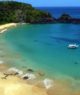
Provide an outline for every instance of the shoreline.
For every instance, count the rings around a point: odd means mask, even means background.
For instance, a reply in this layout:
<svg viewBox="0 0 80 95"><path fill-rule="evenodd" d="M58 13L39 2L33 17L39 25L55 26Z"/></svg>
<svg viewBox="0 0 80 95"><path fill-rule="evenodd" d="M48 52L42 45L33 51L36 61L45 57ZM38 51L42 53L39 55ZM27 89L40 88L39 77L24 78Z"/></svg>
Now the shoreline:
<svg viewBox="0 0 80 95"><path fill-rule="evenodd" d="M54 79L50 79L46 77L41 79L40 78L36 73L38 72L35 73L30 70L29 72L24 72L21 70L15 67L10 67L5 69L6 66L7 68L6 64L0 64L0 70L1 68L5 70L1 70L0 73L0 86L2 90L2 93L0 89L0 91L1 95L22 95L21 93L25 94L24 95L28 94L29 95L53 95L53 94L56 95L80 95L80 91L79 87L77 90L75 83L70 80L67 79L66 81L61 79L62 80L58 79L59 80ZM6 94L2 94L5 92L7 92Z"/></svg>
<svg viewBox="0 0 80 95"><path fill-rule="evenodd" d="M67 81L60 79L58 80L54 78L53 81L53 87L49 88L51 89L45 89L42 81L46 80L44 79L48 80L48 77L46 77L41 80L39 79L42 77L38 77L35 73L37 73L37 72L33 73L35 72L31 72L36 70L28 69L31 74L33 74L33 78L35 78L36 75L36 79L33 81L34 80L30 80L30 81L26 79L22 79L22 74L21 76L17 75L14 75L14 72L10 71L12 70L16 72L22 73L22 71L24 76L26 73L29 77L29 73L28 72L23 72L22 69L19 70L19 68L11 67L7 68L6 64L1 60L0 69L1 70L0 73L0 85L1 89L0 91L1 95L20 95L24 94L24 95L28 94L29 95L34 95L32 94L37 95L54 95L52 94L57 95L80 95L80 90L78 91L74 89L78 89L76 87L77 84L79 85L77 81L77 83L76 86L74 82L74 81L67 79L65 80ZM38 71L39 75L42 76L44 76L44 74L39 72ZM49 84L50 81L49 80L47 84ZM7 94L2 94L5 92ZM71 90L74 90L72 93ZM9 73L7 72L9 69ZM26 78L28 77L23 76ZM51 77L50 80L52 80ZM48 88L50 86L46 87ZM10 27L12 27L11 25ZM22 23L21 24L22 26ZM9 75L6 75L7 74ZM32 90L33 89L35 90Z"/></svg>
<svg viewBox="0 0 80 95"><path fill-rule="evenodd" d="M3 32L7 31L8 28L13 27L15 27L19 24L17 23L8 23L6 24L0 25L0 33L5 33Z"/></svg>
<svg viewBox="0 0 80 95"><path fill-rule="evenodd" d="M0 70L0 90L1 88L0 93L2 95L20 95L24 94L24 95L28 94L29 95L34 95L32 94L37 95L48 95L47 92L47 90L44 85L43 82L40 82L40 80L35 79L38 77L35 75L35 74L27 72L25 73L22 71L16 68L11 67L13 68L9 68L4 64L0 64L0 69L4 69L2 70ZM25 77L30 77L28 79ZM39 85L38 83L39 81L40 83ZM24 77L26 78L23 78Z"/></svg>

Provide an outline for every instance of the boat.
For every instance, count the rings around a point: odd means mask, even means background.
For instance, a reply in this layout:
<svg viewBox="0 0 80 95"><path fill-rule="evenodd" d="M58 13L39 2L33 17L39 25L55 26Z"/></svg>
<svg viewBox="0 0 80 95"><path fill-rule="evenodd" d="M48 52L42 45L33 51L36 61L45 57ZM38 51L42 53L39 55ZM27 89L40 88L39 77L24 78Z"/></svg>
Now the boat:
<svg viewBox="0 0 80 95"><path fill-rule="evenodd" d="M75 44L70 44L69 43L68 48L73 49L75 49L79 47L79 45Z"/></svg>

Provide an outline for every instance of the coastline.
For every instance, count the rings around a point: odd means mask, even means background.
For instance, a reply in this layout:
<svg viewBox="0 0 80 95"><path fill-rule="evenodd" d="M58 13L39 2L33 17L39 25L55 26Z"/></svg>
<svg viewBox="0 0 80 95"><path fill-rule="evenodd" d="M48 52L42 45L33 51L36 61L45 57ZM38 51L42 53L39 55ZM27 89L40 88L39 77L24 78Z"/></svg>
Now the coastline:
<svg viewBox="0 0 80 95"><path fill-rule="evenodd" d="M24 95L28 94L29 95L34 95L32 94L37 95L47 95L46 90L42 88L36 87L38 86L31 85L27 83L25 82L27 81L24 81L18 77L16 76L11 75L13 76L8 76L5 80L5 77L3 73L0 73L0 94L3 95Z"/></svg>
<svg viewBox="0 0 80 95"><path fill-rule="evenodd" d="M6 71L11 68L7 68L7 66L4 66L7 64L0 64L0 71L1 69L0 76L1 76L0 78L0 82L1 86L0 84L1 89L0 91L1 95L22 95L22 94L26 95L27 92L28 94L29 95L34 95L32 94L37 95L54 95L52 94L57 95L80 95L80 90L78 91L75 90L76 87L74 81L67 79L65 80L67 81L60 79L53 79L53 87L49 89L46 89L44 88L42 83L40 82L43 81L46 77L44 79L40 80L41 77L36 76L37 79L33 81L33 80L28 81L27 79L25 80L23 80L20 76L16 75L10 75L6 78L3 76L5 76L4 73ZM44 74L39 73L39 75L43 75ZM7 94L2 94L5 92ZM70 90L74 90L73 92ZM22 71L21 68L20 71ZM78 84L77 82L76 86ZM10 86L10 87L7 86L11 85ZM35 72L34 74L36 75ZM12 27L11 25L10 27ZM1 68L2 66L2 70ZM10 73L12 73L11 71ZM32 71L31 73L33 73ZM16 90L15 88L16 86ZM16 69L15 70L16 72Z"/></svg>
<svg viewBox="0 0 80 95"><path fill-rule="evenodd" d="M8 23L6 24L0 25L0 33L2 33L6 31L7 31L8 28L13 27L15 27L19 24L17 23Z"/></svg>
<svg viewBox="0 0 80 95"><path fill-rule="evenodd" d="M75 89L75 83L72 82L71 84L71 80L67 79L66 81L61 79L52 79L54 80L47 78L46 77L41 79L39 75L37 75L37 72L33 73L35 72L31 72L31 70L26 72L26 73L21 70L14 67L10 67L8 68L6 64L0 64L0 94L3 95L23 95L21 94L27 95L25 94L32 95L54 95L52 94L57 95L80 95L80 90ZM35 76L37 77L34 77Z"/></svg>
<svg viewBox="0 0 80 95"><path fill-rule="evenodd" d="M68 14L67 13L69 12L64 13L58 18L56 18L49 13L45 12L47 11L42 12L31 6L33 5L28 5L24 3L20 3L14 1L8 5L9 1L7 4L2 3L2 6L0 7L1 11L1 23L6 23L2 25L0 25L0 73L0 94L3 95L80 95L80 79L79 74L80 76L79 69L78 71L80 64L79 66L80 61L78 55L79 57L79 53L74 50L68 52L66 48L66 47L70 41L70 43L75 42L80 42L78 39L80 34L79 32L80 28L73 26L72 24L80 24L80 18L74 18ZM42 25L44 27L32 26L36 24L62 24L57 26L53 25L46 26ZM26 23L32 24L34 24L28 27L26 25L22 26L24 24L28 24ZM6 8L8 14L4 13ZM63 24L70 24L72 25L61 25ZM27 22L25 23L19 23L21 22ZM57 70L59 70L59 71L57 74ZM15 22L20 22L18 23L14 23ZM12 23L8 23L8 22L12 22ZM75 76L75 77L72 76L76 75ZM56 9L55 10L58 12ZM68 59L69 61L66 60ZM69 75L66 74L68 73ZM49 77L52 76L54 77Z"/></svg>
<svg viewBox="0 0 80 95"><path fill-rule="evenodd" d="M18 75L20 74L21 70L20 72L19 69L13 68L9 68L5 65L7 64L0 64L0 94L3 95L24 95L22 94L27 95L25 94L32 95L48 95L47 92L47 90L43 87L39 86L32 82L36 80L32 77L30 76L28 76L32 78L28 80L25 78L24 80L21 76L23 75ZM20 73L18 74L14 74L17 72ZM24 76L24 73L23 74Z"/></svg>

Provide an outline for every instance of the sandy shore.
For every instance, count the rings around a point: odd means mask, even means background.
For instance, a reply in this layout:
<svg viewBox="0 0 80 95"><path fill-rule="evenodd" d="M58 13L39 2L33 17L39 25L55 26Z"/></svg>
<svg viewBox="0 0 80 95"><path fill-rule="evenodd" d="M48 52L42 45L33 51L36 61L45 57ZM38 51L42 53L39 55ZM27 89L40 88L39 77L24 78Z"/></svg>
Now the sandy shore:
<svg viewBox="0 0 80 95"><path fill-rule="evenodd" d="M24 79L17 75L12 74L10 74L14 72L9 71L11 72L9 73L5 71L10 70L12 69L8 68L7 68L5 64L0 64L0 95L80 95L80 89L78 89L76 90L74 85L71 85L71 81L70 80L68 81L67 79L67 82L59 80L53 80L54 82L53 81L53 86L48 89L45 88L42 81L45 79L40 80L36 80L36 82L34 83L30 83L31 81L34 82L34 80L30 80ZM47 85L49 85L49 81L48 80ZM8 75L8 76L6 75L7 73ZM16 72L16 69L15 70Z"/></svg>
<svg viewBox="0 0 80 95"><path fill-rule="evenodd" d="M5 79L3 74L1 72L0 74L0 95L47 95L46 91L45 90L45 89L40 88L36 86L32 85L29 84L24 82L24 81L19 78L15 76L9 76Z"/></svg>
<svg viewBox="0 0 80 95"><path fill-rule="evenodd" d="M47 93L45 89L38 87L34 85L28 83L27 80L22 79L22 78L17 75L11 75L11 74L7 76L6 74L5 74L8 69L6 65L2 64L0 64L0 95L47 95Z"/></svg>
<svg viewBox="0 0 80 95"><path fill-rule="evenodd" d="M6 31L7 31L8 28L17 26L17 23L7 23L9 24L0 25L0 33L2 33Z"/></svg>

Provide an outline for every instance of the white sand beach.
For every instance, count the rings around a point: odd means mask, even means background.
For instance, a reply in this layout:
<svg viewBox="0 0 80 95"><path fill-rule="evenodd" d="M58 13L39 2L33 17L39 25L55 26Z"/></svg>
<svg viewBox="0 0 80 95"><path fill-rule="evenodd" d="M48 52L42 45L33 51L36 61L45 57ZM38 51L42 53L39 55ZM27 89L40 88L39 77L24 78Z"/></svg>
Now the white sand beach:
<svg viewBox="0 0 80 95"><path fill-rule="evenodd" d="M8 28L17 26L17 23L10 23L6 24L0 25L0 33L2 33L6 31L7 31Z"/></svg>
<svg viewBox="0 0 80 95"><path fill-rule="evenodd" d="M1 79L2 78L5 76L1 74L0 73L1 78L0 78L0 95L47 95L46 91L44 89L37 87L36 86L25 83L24 81L19 78L15 76L11 76L7 77L7 79Z"/></svg>
<svg viewBox="0 0 80 95"><path fill-rule="evenodd" d="M27 82L27 81L21 78L17 75L12 75L14 74L10 75L12 74L7 74L5 71L9 70L8 69L6 65L4 64L0 64L0 95L47 95L47 93L45 89L38 87L34 85L32 85L28 83Z"/></svg>

